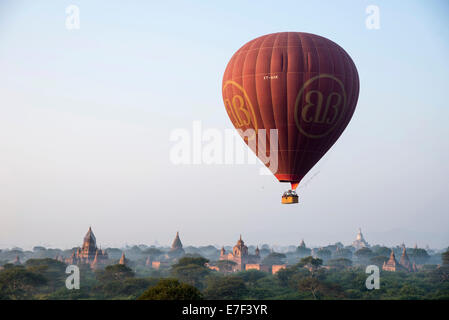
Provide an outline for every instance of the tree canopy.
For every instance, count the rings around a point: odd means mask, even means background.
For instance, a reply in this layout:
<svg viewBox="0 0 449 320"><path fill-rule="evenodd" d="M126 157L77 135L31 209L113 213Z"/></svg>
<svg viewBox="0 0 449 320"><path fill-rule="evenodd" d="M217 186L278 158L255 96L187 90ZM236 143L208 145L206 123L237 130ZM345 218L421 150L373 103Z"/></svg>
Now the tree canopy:
<svg viewBox="0 0 449 320"><path fill-rule="evenodd" d="M156 285L149 288L137 299L140 300L198 300L202 299L202 295L200 291L196 288L188 284L179 282L179 280L175 279L161 279Z"/></svg>
<svg viewBox="0 0 449 320"><path fill-rule="evenodd" d="M248 292L248 290L242 278L237 276L229 276L225 277L216 277L210 278L204 291L205 298L210 300L223 299L227 300L232 299L243 299Z"/></svg>
<svg viewBox="0 0 449 320"><path fill-rule="evenodd" d="M204 277L211 272L209 268L204 265L209 261L202 257L185 257L180 259L177 263L172 266L170 273L173 277L178 279L182 282L189 284L198 288L203 288L203 283Z"/></svg>
<svg viewBox="0 0 449 320"><path fill-rule="evenodd" d="M262 264L267 265L276 265L283 264L285 263L286 255L282 253L272 252L270 254L263 259Z"/></svg>

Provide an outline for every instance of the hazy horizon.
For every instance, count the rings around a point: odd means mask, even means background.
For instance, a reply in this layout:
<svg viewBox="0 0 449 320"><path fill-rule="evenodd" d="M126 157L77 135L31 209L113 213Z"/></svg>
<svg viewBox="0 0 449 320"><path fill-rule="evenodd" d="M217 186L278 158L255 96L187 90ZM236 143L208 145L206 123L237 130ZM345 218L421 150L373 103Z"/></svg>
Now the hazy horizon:
<svg viewBox="0 0 449 320"><path fill-rule="evenodd" d="M61 248L79 246L90 224L100 245L114 247L127 244L170 245L177 230L184 245L234 245L240 233L247 244L296 245L303 239L309 247L341 242L347 246L354 240L359 226L369 244L420 246L442 249L449 246L449 138L447 91L449 80L449 31L447 20L449 5L446 1L410 2L376 1L339 2L261 1L256 4L245 1L208 2L190 1L125 3L108 1L36 2L16 0L0 3L0 93L2 100L0 107L0 248L16 246L26 248L45 244ZM221 82L224 70L233 53L247 42L259 36L280 31L298 31L319 34L341 45L353 59L360 75L360 95L354 116L339 140L305 178L298 189L300 204L288 206L280 205L281 196L290 186L278 183L273 176L259 174L260 164L205 164L177 165L170 162L171 135L177 128L191 132L194 121L200 121L203 129L233 129L221 99ZM76 4L80 10L80 30L66 30L66 6ZM380 30L366 29L366 6L376 4L380 11Z"/></svg>
<svg viewBox="0 0 449 320"><path fill-rule="evenodd" d="M370 240L370 235L366 236L362 229L362 233L370 246L377 245L382 245L388 247L395 247L404 244L408 247L414 247L416 243L419 248L426 248L428 245L430 249L439 250L447 249L449 247L432 247L427 243L417 241L408 243L402 240L401 236L408 232L407 230L393 229L382 232L374 232L373 234L375 237ZM248 246L261 246L265 244L269 245L271 247L287 247L293 245L298 246L300 241L304 240L308 248L324 246L341 242L346 246L350 246L357 236L355 231L352 239L345 237L349 241L345 242L339 240L326 242L325 240L315 243L308 243L305 238L301 238L295 243L270 243L262 241L257 241L249 242L242 233L242 238ZM149 243L129 243L127 242L120 244L116 242L109 243L101 241L92 226L92 229L97 239L97 245L106 248L124 248L128 246L141 245L163 247L170 247L174 237L168 239L164 238L166 241L162 242L157 239ZM42 246L48 248L66 250L81 246L83 235L72 244L59 247L50 243L28 244L24 247L13 245L7 245L0 243L0 249L11 249L15 247L18 247L25 250L30 250L36 246ZM220 248L223 246L234 246L241 234L236 235L236 238L228 243L214 243L211 238L210 241L205 240L201 242L191 243L185 241L182 232L180 232L180 238L184 247L192 246L197 247L211 245ZM372 239L378 239L382 240L385 234L392 236L395 240L386 242L382 241L380 242Z"/></svg>

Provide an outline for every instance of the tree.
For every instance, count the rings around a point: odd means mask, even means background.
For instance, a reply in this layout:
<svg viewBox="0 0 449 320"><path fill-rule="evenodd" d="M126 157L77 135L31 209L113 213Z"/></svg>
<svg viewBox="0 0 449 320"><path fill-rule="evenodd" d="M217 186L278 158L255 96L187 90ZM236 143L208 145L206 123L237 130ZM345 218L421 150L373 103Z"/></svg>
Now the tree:
<svg viewBox="0 0 449 320"><path fill-rule="evenodd" d="M202 299L201 292L195 287L185 283L181 283L176 279L161 279L156 285L149 288L137 299L140 300L198 300Z"/></svg>
<svg viewBox="0 0 449 320"><path fill-rule="evenodd" d="M321 285L321 283L318 279L314 278L306 278L299 281L298 287L299 291L303 291L310 292L315 300L317 299L317 297L318 291Z"/></svg>
<svg viewBox="0 0 449 320"><path fill-rule="evenodd" d="M338 259L334 259L328 260L326 264L329 266L335 267L339 269L341 269L349 267L352 265L352 261L348 259L344 258L336 258Z"/></svg>
<svg viewBox="0 0 449 320"><path fill-rule="evenodd" d="M336 250L333 256L334 259L342 258L351 259L352 257L352 251L346 248L338 248L340 249Z"/></svg>
<svg viewBox="0 0 449 320"><path fill-rule="evenodd" d="M262 264L267 265L275 265L284 264L285 262L286 255L282 253L272 252L270 254L263 259Z"/></svg>
<svg viewBox="0 0 449 320"><path fill-rule="evenodd" d="M303 258L302 258L298 264L296 265L301 266L308 268L312 275L313 276L314 274L320 267L323 263L323 260L318 258L314 258L311 256Z"/></svg>
<svg viewBox="0 0 449 320"><path fill-rule="evenodd" d="M344 248L344 246L342 242L337 242L336 241L335 246L339 248Z"/></svg>
<svg viewBox="0 0 449 320"><path fill-rule="evenodd" d="M423 294L423 290L414 285L410 283L405 283L399 291L399 295L401 296L401 299L414 300L418 300L420 295L421 297Z"/></svg>
<svg viewBox="0 0 449 320"><path fill-rule="evenodd" d="M323 260L327 260L331 258L332 252L330 250L321 248L317 252L317 257Z"/></svg>
<svg viewBox="0 0 449 320"><path fill-rule="evenodd" d="M67 275L65 273L66 268L66 264L57 260L49 258L43 259L30 259L25 262L26 269L30 271L41 275L47 279L47 284L53 291L58 287L65 287L65 280Z"/></svg>
<svg viewBox="0 0 449 320"><path fill-rule="evenodd" d="M289 268L282 269L277 272L275 276L283 286L287 286L289 283L289 281L292 276L296 271L297 269L293 267L287 267Z"/></svg>
<svg viewBox="0 0 449 320"><path fill-rule="evenodd" d="M227 273L232 272L233 269L237 263L233 261L229 260L220 260L216 262L216 264L221 272Z"/></svg>
<svg viewBox="0 0 449 320"><path fill-rule="evenodd" d="M339 285L331 284L321 281L316 278L306 278L299 281L298 288L300 292L310 292L315 300L323 298L327 296L333 298L339 298L343 297L343 290Z"/></svg>
<svg viewBox="0 0 449 320"><path fill-rule="evenodd" d="M432 269L431 276L433 281L443 283L449 283L449 265L442 265L442 266L433 270Z"/></svg>
<svg viewBox="0 0 449 320"><path fill-rule="evenodd" d="M310 256L311 254L311 249L308 248L304 246L298 246L296 250L296 253L301 257Z"/></svg>
<svg viewBox="0 0 449 320"><path fill-rule="evenodd" d="M280 285L284 287L288 286L296 291L299 280L303 279L311 275L310 271L303 267L307 264L303 261L296 264L296 265L285 268L278 271L275 276L280 284Z"/></svg>
<svg viewBox="0 0 449 320"><path fill-rule="evenodd" d="M119 281L115 280L105 282L94 288L106 297L117 299L135 299L142 295L150 286L154 286L158 283L159 279L153 278L129 278Z"/></svg>
<svg viewBox="0 0 449 320"><path fill-rule="evenodd" d="M383 266L384 262L386 262L389 258L385 256L376 256L371 258L370 258L369 262L372 264L377 266L381 268Z"/></svg>
<svg viewBox="0 0 449 320"><path fill-rule="evenodd" d="M108 254L109 259L113 260L120 259L120 258L123 253L122 249L116 248L108 248L106 249L105 249L107 254Z"/></svg>
<svg viewBox="0 0 449 320"><path fill-rule="evenodd" d="M190 265L195 264L193 265L204 266L208 261L209 263L209 260L200 256L197 256L193 257L184 257L180 259L179 260L176 264L173 265L173 267L177 267Z"/></svg>
<svg viewBox="0 0 449 320"><path fill-rule="evenodd" d="M127 254L129 253L137 255L142 254L142 250L139 246L135 245L133 246L127 250Z"/></svg>
<svg viewBox="0 0 449 320"><path fill-rule="evenodd" d="M374 254L378 256L384 256L389 257L390 253L391 253L391 249L387 247L383 246L381 247L379 247L374 250Z"/></svg>
<svg viewBox="0 0 449 320"><path fill-rule="evenodd" d="M146 254L153 256L157 256L162 254L162 251L154 247L150 247L150 248L144 250L143 253Z"/></svg>
<svg viewBox="0 0 449 320"><path fill-rule="evenodd" d="M209 279L207 286L204 292L206 299L215 300L223 299L226 300L239 299L243 299L248 292L248 291L242 278L235 276L228 276L226 277L213 277Z"/></svg>
<svg viewBox="0 0 449 320"><path fill-rule="evenodd" d="M203 286L203 281L205 277L210 273L210 269L204 265L209 261L202 257L184 257L179 260L178 263L173 265L170 272L172 276L180 280L181 281L201 289Z"/></svg>
<svg viewBox="0 0 449 320"><path fill-rule="evenodd" d="M267 276L267 273L259 270L248 270L246 271L242 271L236 274L236 276L241 278L244 282L250 286L254 286L255 284L258 280Z"/></svg>
<svg viewBox="0 0 449 320"><path fill-rule="evenodd" d="M445 266L449 266L449 247L446 251L441 254L442 258L442 264Z"/></svg>
<svg viewBox="0 0 449 320"><path fill-rule="evenodd" d="M431 271L430 276L431 274L431 280L437 283L449 284L449 247L446 251L441 254L442 261L442 265L438 267ZM429 267L429 265L425 266L423 267Z"/></svg>
<svg viewBox="0 0 449 320"><path fill-rule="evenodd" d="M418 248L414 248L416 249L413 249L410 255L411 260L415 262L417 264L424 264L431 258L425 249Z"/></svg>
<svg viewBox="0 0 449 320"><path fill-rule="evenodd" d="M103 271L98 271L98 278L101 282L114 281L121 281L129 278L133 278L135 276L134 272L130 268L125 265L119 264L114 264L116 265L111 265L106 267Z"/></svg>
<svg viewBox="0 0 449 320"><path fill-rule="evenodd" d="M20 266L18 267L11 267L1 271L0 274L0 291L2 294L3 298L10 299L26 299L31 297L33 292L39 287L47 283L47 280L42 275L26 270L24 267Z"/></svg>
<svg viewBox="0 0 449 320"><path fill-rule="evenodd" d="M364 247L356 251L354 254L357 258L359 262L364 263L368 262L369 259L373 256L373 252L368 248Z"/></svg>

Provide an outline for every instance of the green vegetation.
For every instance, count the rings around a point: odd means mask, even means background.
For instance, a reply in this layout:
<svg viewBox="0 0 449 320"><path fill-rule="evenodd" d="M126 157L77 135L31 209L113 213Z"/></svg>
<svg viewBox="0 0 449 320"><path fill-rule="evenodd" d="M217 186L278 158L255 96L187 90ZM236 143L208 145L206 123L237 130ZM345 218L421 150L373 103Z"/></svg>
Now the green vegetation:
<svg viewBox="0 0 449 320"><path fill-rule="evenodd" d="M232 272L233 268L236 264L234 261L228 260L220 260L216 262L216 266L218 267L221 272L227 273Z"/></svg>
<svg viewBox="0 0 449 320"><path fill-rule="evenodd" d="M181 283L176 279L161 279L156 285L151 287L142 294L138 299L141 300L200 300L202 297L201 292L196 288L188 284Z"/></svg>
<svg viewBox="0 0 449 320"><path fill-rule="evenodd" d="M218 272L207 268L208 259L195 256L188 256L180 259L169 268L160 270L142 269L133 269L124 265L111 265L102 270L94 271L87 265L80 265L81 285L80 290L68 290L65 286L65 264L53 259L31 259L21 266L6 264L0 272L0 299L148 299L152 300L244 299L449 299L449 250L442 254L443 265L427 265L414 273L380 271L380 290L367 290L364 284L368 276L365 272L365 266L355 265L348 258L334 258L326 261L308 256L274 275L257 270L253 270L229 273ZM370 263L379 264L383 263L385 249L369 251L363 249L355 255L361 260L370 259ZM266 259L278 263L284 261L285 256L271 253ZM220 262L215 264L223 268L232 268L232 264Z"/></svg>
<svg viewBox="0 0 449 320"><path fill-rule="evenodd" d="M284 264L285 262L286 255L282 253L272 252L263 259L262 264L271 265L275 265Z"/></svg>
<svg viewBox="0 0 449 320"><path fill-rule="evenodd" d="M4 270L0 274L0 299L27 299L31 298L39 286L44 286L47 282L46 278L37 272L33 272L28 270L23 267L18 267L10 265L6 265Z"/></svg>
<svg viewBox="0 0 449 320"><path fill-rule="evenodd" d="M204 265L209 261L207 259L200 257L184 257L179 260L178 263L174 264L171 269L171 275L175 278L179 279L180 281L191 285L200 289L204 287L203 283L203 279L212 271Z"/></svg>

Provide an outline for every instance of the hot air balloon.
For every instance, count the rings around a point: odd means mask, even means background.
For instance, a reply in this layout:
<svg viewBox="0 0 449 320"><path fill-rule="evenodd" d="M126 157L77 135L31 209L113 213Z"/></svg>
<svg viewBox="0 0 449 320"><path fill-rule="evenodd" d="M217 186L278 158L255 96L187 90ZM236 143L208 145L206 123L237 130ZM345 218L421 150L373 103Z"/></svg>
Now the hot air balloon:
<svg viewBox="0 0 449 320"><path fill-rule="evenodd" d="M265 164L279 181L291 183L291 189L282 196L282 203L298 203L298 197L295 190L304 177L337 140L347 126L355 110L359 92L359 79L356 67L350 56L339 45L324 37L308 33L296 32L283 32L265 35L250 41L241 47L231 58L224 73L222 85L223 100L228 115L233 125L251 149L260 157L261 150L267 155L273 152L277 155L277 168ZM269 131L277 128L277 141L273 141ZM274 142L277 142L277 150L272 149Z"/></svg>

